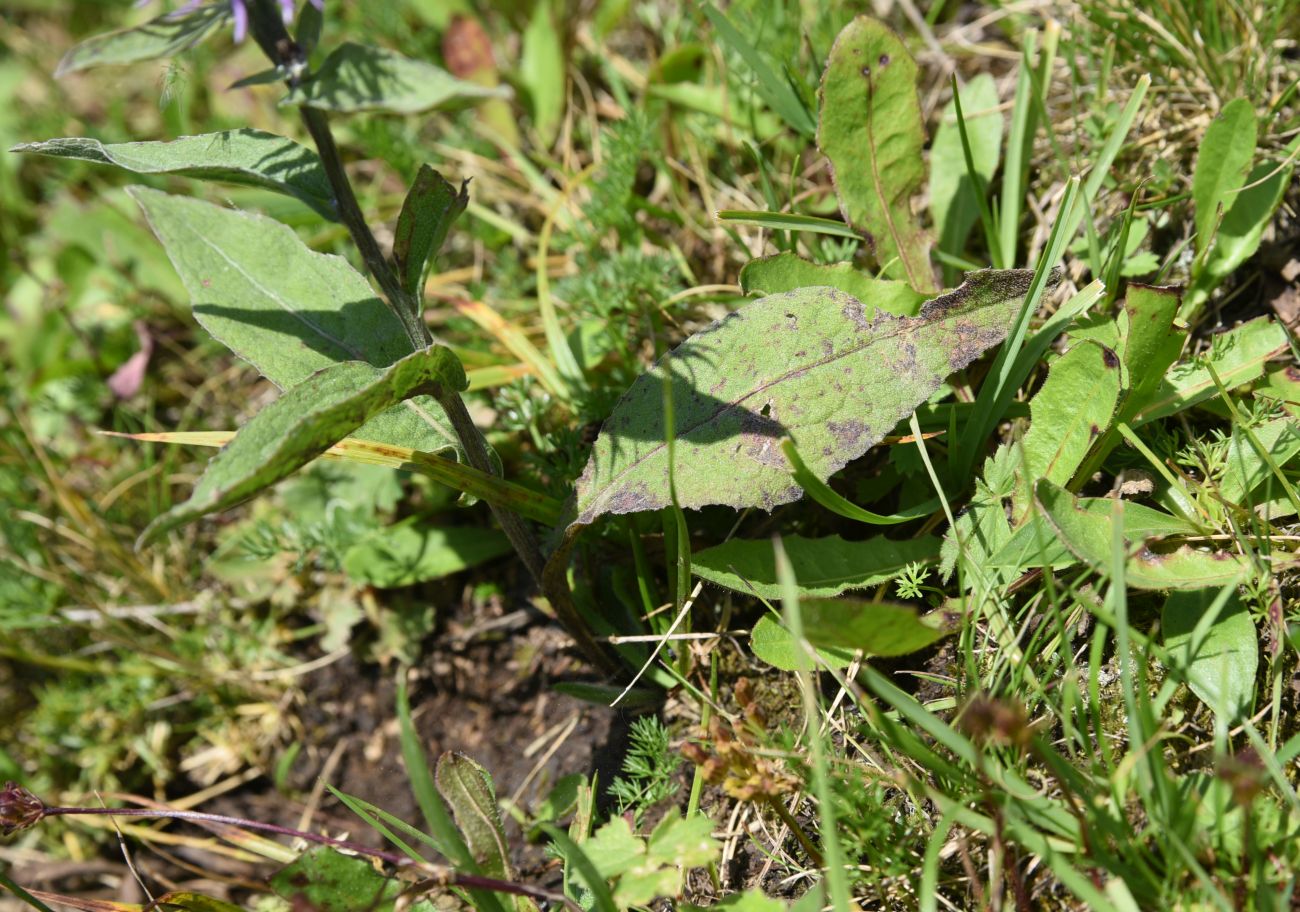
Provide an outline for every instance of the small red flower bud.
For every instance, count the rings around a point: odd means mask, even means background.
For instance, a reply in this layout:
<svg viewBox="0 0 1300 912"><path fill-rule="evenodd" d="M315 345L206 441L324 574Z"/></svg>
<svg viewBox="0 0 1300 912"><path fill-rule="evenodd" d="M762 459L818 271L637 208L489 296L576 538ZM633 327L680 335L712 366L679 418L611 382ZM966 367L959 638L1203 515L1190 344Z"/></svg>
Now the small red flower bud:
<svg viewBox="0 0 1300 912"><path fill-rule="evenodd" d="M0 791L0 836L8 836L38 823L45 816L45 806L36 796L26 789L10 781Z"/></svg>

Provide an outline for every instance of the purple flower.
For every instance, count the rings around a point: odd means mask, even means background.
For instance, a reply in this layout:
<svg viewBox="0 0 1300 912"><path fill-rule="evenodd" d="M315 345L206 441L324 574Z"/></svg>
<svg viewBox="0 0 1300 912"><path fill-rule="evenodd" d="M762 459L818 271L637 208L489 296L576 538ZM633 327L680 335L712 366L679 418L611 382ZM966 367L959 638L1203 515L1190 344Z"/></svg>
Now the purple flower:
<svg viewBox="0 0 1300 912"><path fill-rule="evenodd" d="M236 43L242 42L248 31L248 3L257 0L226 0L230 5L233 22L233 36ZM296 9L296 0L277 0L285 24L292 23ZM190 12L202 5L203 0L189 0L175 12L175 16ZM319 10L324 10L324 0L308 0ZM136 8L147 5L152 0L136 0Z"/></svg>
<svg viewBox="0 0 1300 912"><path fill-rule="evenodd" d="M7 836L34 825L45 816L45 806L36 796L26 789L10 781L0 791L0 836Z"/></svg>

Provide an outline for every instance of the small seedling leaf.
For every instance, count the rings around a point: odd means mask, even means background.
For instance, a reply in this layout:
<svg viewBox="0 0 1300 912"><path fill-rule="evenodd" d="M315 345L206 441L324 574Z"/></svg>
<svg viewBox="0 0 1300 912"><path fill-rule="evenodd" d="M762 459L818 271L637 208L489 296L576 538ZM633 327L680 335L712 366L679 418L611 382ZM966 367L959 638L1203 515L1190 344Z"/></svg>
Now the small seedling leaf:
<svg viewBox="0 0 1300 912"><path fill-rule="evenodd" d="M1253 710L1259 657L1258 636L1248 607L1234 591L1229 594L1208 629L1198 629L1206 612L1213 608L1221 595L1219 590L1208 588L1171 593L1164 604L1161 621L1165 645L1172 659L1186 670L1189 686L1225 723L1231 724L1249 716Z"/></svg>
<svg viewBox="0 0 1300 912"><path fill-rule="evenodd" d="M393 255L400 281L407 292L418 300L421 296L423 276L427 265L440 249L451 226L468 205L468 182L463 182L459 190L439 173L426 164L421 166L403 204L396 227L393 245Z"/></svg>
<svg viewBox="0 0 1300 912"><path fill-rule="evenodd" d="M193 46L203 40L231 16L231 6L223 3L209 3L194 9L184 9L162 15L141 25L97 35L73 47L61 60L55 72L56 77L102 65L119 65L172 56Z"/></svg>
<svg viewBox="0 0 1300 912"><path fill-rule="evenodd" d="M874 305L830 288L807 288L760 299L689 338L634 383L605 423L577 488L577 525L588 525L603 514L655 510L669 505L668 462L663 403L665 377L671 377L676 461L674 477L678 505L695 509L711 504L770 509L800 498L803 490L792 481L780 440L793 437L808 469L823 481L880 440L938 389L944 378L1002 340L1020 308L1033 274L1028 271L987 270L969 274L961 288L929 301L915 319L875 311Z"/></svg>
<svg viewBox="0 0 1300 912"><path fill-rule="evenodd" d="M893 540L878 536L860 541L847 541L838 536L812 539L797 535L783 537L783 543L797 579L800 595L830 597L849 590L878 585L894 577L910 563L932 561L938 558L940 541L932 536L908 540ZM697 577L739 592L776 600L781 595L771 541L734 539L696 553L692 556L692 570Z"/></svg>
<svg viewBox="0 0 1300 912"><path fill-rule="evenodd" d="M1132 588L1157 590L1190 589L1236 584L1249 567L1232 552L1197 550L1185 545L1169 553L1156 553L1149 549L1146 542L1126 540L1125 583ZM1048 522L1069 550L1084 563L1104 574L1110 565L1114 517L1081 508L1068 492L1045 479L1035 485L1036 498Z"/></svg>
<svg viewBox="0 0 1300 912"><path fill-rule="evenodd" d="M503 97L508 94L502 89L482 86L457 79L442 69L426 62L409 58L385 48L346 42L332 52L313 76L289 92L283 103L301 105L342 113L370 111L410 114L481 99Z"/></svg>
<svg viewBox="0 0 1300 912"><path fill-rule="evenodd" d="M317 153L284 137L254 129L241 129L181 138L167 142L137 142L106 145L92 138L70 137L20 145L11 151L88 161L115 166L136 174L168 174L198 179L254 186L296 197L327 218L336 219L332 192Z"/></svg>
<svg viewBox="0 0 1300 912"><path fill-rule="evenodd" d="M513 876L509 860L509 848L502 825L491 778L483 767L464 754L448 752L439 757L435 777L439 793L451 809L465 841L484 876L509 881Z"/></svg>
<svg viewBox="0 0 1300 912"><path fill-rule="evenodd" d="M312 252L290 227L268 218L138 186L130 189L190 294L195 318L211 334L283 390L294 387L318 371L344 361L362 361L383 368L410 352L410 343L397 316L380 301L367 281L341 257ZM357 438L430 453L459 449L457 439L439 405L430 397L418 397L380 416L357 431Z"/></svg>
<svg viewBox="0 0 1300 912"><path fill-rule="evenodd" d="M855 19L837 36L822 81L817 144L832 164L834 181L846 222L870 235L877 261L883 266L898 257L902 264L897 273L918 291L928 293L936 290L929 254L929 242L910 206L925 178L923 150L925 136L917 94L917 65L900 39L881 22L864 16Z"/></svg>
<svg viewBox="0 0 1300 912"><path fill-rule="evenodd" d="M456 356L446 347L436 346L407 356L387 368L376 368L363 362L349 361L331 365L289 390L246 423L212 460L187 501L152 521L140 538L143 543L164 532L207 514L231 507L291 474L380 413L418 393L438 388L464 389L464 372Z"/></svg>

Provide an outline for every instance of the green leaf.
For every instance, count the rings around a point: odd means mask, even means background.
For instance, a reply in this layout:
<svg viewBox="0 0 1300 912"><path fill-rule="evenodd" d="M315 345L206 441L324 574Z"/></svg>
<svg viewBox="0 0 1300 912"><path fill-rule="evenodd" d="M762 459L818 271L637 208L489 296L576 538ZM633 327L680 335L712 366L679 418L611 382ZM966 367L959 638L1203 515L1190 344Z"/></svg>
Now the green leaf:
<svg viewBox="0 0 1300 912"><path fill-rule="evenodd" d="M843 29L836 40L822 80L818 146L830 160L843 214L847 222L870 235L877 259L882 266L899 257L903 276L914 289L927 293L937 290L929 258L929 241L911 210L911 199L920 191L925 175L923 152L924 132L916 89L918 68L902 41L880 21L860 16Z"/></svg>
<svg viewBox="0 0 1300 912"><path fill-rule="evenodd" d="M64 138L20 145L11 151L75 159L116 166L136 174L172 174L185 177L254 186L296 197L327 218L336 220L332 191L316 152L283 137L252 128L180 138L169 142L136 142L105 145L92 138Z"/></svg>
<svg viewBox="0 0 1300 912"><path fill-rule="evenodd" d="M1230 197L1229 207L1220 222L1210 250L1193 264L1193 272L1183 309L1184 318L1196 312L1218 285L1258 250L1264 230L1272 223L1273 217L1291 183L1294 166L1290 163L1280 166L1267 161L1258 165L1247 175L1245 188ZM1300 147L1299 137L1285 150L1290 160Z"/></svg>
<svg viewBox="0 0 1300 912"><path fill-rule="evenodd" d="M826 265L813 263L791 252L782 253L749 261L740 272L740 284L746 293L768 295L816 286L833 287L863 301L871 300L878 309L899 316L915 316L927 297L915 291L904 282L878 279L859 270L849 263Z"/></svg>
<svg viewBox="0 0 1300 912"><path fill-rule="evenodd" d="M929 168L930 205L937 245L940 249L955 256L963 256L968 235L979 217L979 205L976 195L976 185L968 170L957 121L955 99L945 106L931 146ZM997 169L1004 125L995 82L991 74L981 73L959 90L975 171L983 186L987 187Z"/></svg>
<svg viewBox="0 0 1300 912"><path fill-rule="evenodd" d="M1171 593L1163 607L1161 624L1165 643L1171 659L1186 670L1189 686L1225 723L1231 724L1248 717L1253 712L1259 657L1258 636L1248 608L1234 590L1227 593L1225 602L1218 590L1208 588ZM1207 614L1217 603L1221 603L1216 617L1207 626Z"/></svg>
<svg viewBox="0 0 1300 912"><path fill-rule="evenodd" d="M1075 344L1051 366L1046 381L1030 402L1031 426L1019 445L1011 444L1013 461L1018 465L1019 472L1014 516L1022 521L1032 502L1032 486L1038 479L1047 479L1059 485L1068 484L1088 453L1110 427L1116 411L1121 388L1120 359L1111 349L1093 342L1083 341Z"/></svg>
<svg viewBox="0 0 1300 912"><path fill-rule="evenodd" d="M377 530L347 550L342 567L354 581L382 588L407 586L453 574L509 552L511 547L507 538L496 530L474 527L427 528L415 518Z"/></svg>
<svg viewBox="0 0 1300 912"><path fill-rule="evenodd" d="M272 219L136 186L129 191L141 207L190 294L196 319L207 331L283 390L298 385L317 371L343 361L358 360L383 368L410 352L411 345L399 319L376 297L369 283L341 257L311 252L290 228ZM421 396L379 417L357 431L357 438L430 453L457 449L457 439L439 405L431 398Z"/></svg>
<svg viewBox="0 0 1300 912"><path fill-rule="evenodd" d="M681 507L697 509L708 504L770 508L798 499L803 491L792 481L780 440L793 437L809 470L822 481L875 444L937 390L946 377L1004 338L1033 276L1029 271L984 271L969 274L963 287L927 302L918 318L895 317L834 289L809 288L759 299L691 337L635 382L605 423L577 488L577 525L587 525L603 514L657 510L670 503L662 384L671 376L673 400L676 496Z"/></svg>
<svg viewBox="0 0 1300 912"><path fill-rule="evenodd" d="M353 912L363 909L373 912L392 912L403 885L399 880L385 876L364 858L344 855L330 847L320 846L309 850L270 879L271 890L295 908L311 909L315 912ZM412 907L417 912L431 912L433 906L425 900Z"/></svg>
<svg viewBox="0 0 1300 912"><path fill-rule="evenodd" d="M716 861L721 851L721 844L711 835L714 828L713 821L701 812L680 818L675 812L668 812L650 833L647 846L647 860L653 864L657 863L676 869L686 869L702 867Z"/></svg>
<svg viewBox="0 0 1300 912"><path fill-rule="evenodd" d="M701 813L683 819L671 812L655 828L648 841L634 834L626 818L614 817L581 846L603 879L616 881L612 895L619 908L643 906L657 898L674 896L678 893L683 871L709 864L717 859L721 846L711 835L713 823Z"/></svg>
<svg viewBox="0 0 1300 912"><path fill-rule="evenodd" d="M95 36L73 47L61 60L55 72L56 78L75 72L103 65L124 64L172 56L193 46L204 39L216 28L228 20L232 11L229 4L219 2L206 4L190 11L182 10L160 16L141 25Z"/></svg>
<svg viewBox="0 0 1300 912"><path fill-rule="evenodd" d="M741 57L757 78L755 89L769 108L781 116L788 126L807 137L813 136L817 127L814 118L788 80L780 78L754 46L726 16L710 3L705 3L701 8L723 42Z"/></svg>
<svg viewBox="0 0 1300 912"><path fill-rule="evenodd" d="M1211 347L1205 354L1181 363L1169 370L1157 391L1152 394L1148 403L1139 410L1130 424L1134 427L1184 410L1217 395L1217 387L1206 363L1212 366L1227 390L1254 380L1263 374L1266 362L1288 349L1287 334L1280 324L1267 317L1259 317L1223 333L1211 337Z"/></svg>
<svg viewBox="0 0 1300 912"><path fill-rule="evenodd" d="M1127 585L1136 589L1195 589L1233 584L1241 578L1248 568L1241 558L1231 552L1195 550L1187 545L1168 553L1155 553L1143 541L1127 542L1125 580ZM1083 562L1099 572L1106 572L1110 564L1113 518L1079 507L1075 498L1061 488L1044 479L1035 485L1036 498L1048 522L1069 550ZM1117 509L1123 501L1112 501L1112 510Z"/></svg>
<svg viewBox="0 0 1300 912"><path fill-rule="evenodd" d="M582 847L604 880L613 880L635 866L645 857L646 847L644 840L634 834L628 821L621 817L615 817L599 828Z"/></svg>
<svg viewBox="0 0 1300 912"><path fill-rule="evenodd" d="M1243 428L1237 427L1234 431L1228 450L1224 473L1218 484L1218 493L1228 502L1244 505L1248 496L1273 476L1271 468L1248 438ZM1291 418L1278 418L1252 429L1256 440L1277 467L1283 466L1300 453L1300 428ZM1275 478L1274 495L1279 493Z"/></svg>
<svg viewBox="0 0 1300 912"><path fill-rule="evenodd" d="M463 389L466 384L464 373L455 355L446 347L436 346L407 356L387 368L376 368L363 362L342 362L324 369L288 391L248 421L225 447L214 456L188 500L150 522L140 539L143 543L170 529L210 513L231 507L293 473L381 412L419 392L438 388Z"/></svg>
<svg viewBox="0 0 1300 912"><path fill-rule="evenodd" d="M519 77L528 90L534 127L541 138L543 146L548 148L554 143L564 116L567 79L564 49L551 0L534 0L533 11L523 35Z"/></svg>
<svg viewBox="0 0 1300 912"><path fill-rule="evenodd" d="M1246 183L1245 179L1255 152L1257 131L1254 107L1247 98L1237 98L1225 105L1206 130L1198 150L1192 185L1197 254L1203 252L1210 244L1221 214L1227 212L1233 202L1232 195Z"/></svg>
<svg viewBox="0 0 1300 912"><path fill-rule="evenodd" d="M772 230L803 231L855 240L861 240L860 235L851 227L840 221L814 216L792 213L752 210L721 210L716 214L719 221L751 225Z"/></svg>
<svg viewBox="0 0 1300 912"><path fill-rule="evenodd" d="M1130 282L1123 306L1116 319L1118 335L1118 352L1127 370L1127 383L1119 419L1127 422L1149 402L1169 369L1177 361L1186 337L1186 331L1173 325L1182 299L1178 288L1151 286Z"/></svg>
<svg viewBox="0 0 1300 912"><path fill-rule="evenodd" d="M504 97L506 91L459 80L440 68L426 62L409 58L387 49L345 41L329 55L316 73L288 93L283 103L302 105L343 113L374 111L410 114L443 107L455 102L471 102L478 99Z"/></svg>
<svg viewBox="0 0 1300 912"><path fill-rule="evenodd" d="M879 536L860 541L846 541L838 536L811 539L797 535L783 536L783 543L795 574L801 595L830 597L851 589L859 589L880 584L896 576L909 563L934 561L938 556L940 541L932 536L907 540L892 540ZM773 547L770 540L732 540L692 555L692 570L698 577L739 592L776 600L782 592L777 579Z"/></svg>
<svg viewBox="0 0 1300 912"><path fill-rule="evenodd" d="M426 164L421 166L404 202L397 222L393 244L393 256L403 288L418 300L422 297L422 287L426 266L441 247L451 226L468 205L468 181L462 182L459 191L438 172Z"/></svg>
<svg viewBox="0 0 1300 912"><path fill-rule="evenodd" d="M805 638L816 647L834 650L861 650L867 655L887 657L906 655L924 648L949 634L940 612L922 618L913 607L901 604L873 603L852 599L814 599L800 601Z"/></svg>
<svg viewBox="0 0 1300 912"><path fill-rule="evenodd" d="M483 767L464 754L447 752L439 758L435 775L438 791L451 809L467 845L484 875L497 879L510 880L513 876L509 860L509 847L505 837L490 775Z"/></svg>
<svg viewBox="0 0 1300 912"><path fill-rule="evenodd" d="M796 642L792 634L779 622L770 617L764 615L751 630L751 648L757 658L780 670L792 671L808 668L808 660L803 648ZM833 668L843 668L848 666L853 658L852 650L830 649L817 649L817 653L827 666Z"/></svg>
<svg viewBox="0 0 1300 912"><path fill-rule="evenodd" d="M1035 516L1019 528L985 561L990 567L1021 569L1050 566L1057 569L1075 564L1079 561L1059 538L1044 516ZM1123 509L1124 535L1127 540L1136 541L1178 536L1192 536L1198 534L1196 527L1180 518L1137 502L1126 501ZM1114 509L1114 499L1102 498L1079 498L1074 502L1077 509L1109 521Z"/></svg>

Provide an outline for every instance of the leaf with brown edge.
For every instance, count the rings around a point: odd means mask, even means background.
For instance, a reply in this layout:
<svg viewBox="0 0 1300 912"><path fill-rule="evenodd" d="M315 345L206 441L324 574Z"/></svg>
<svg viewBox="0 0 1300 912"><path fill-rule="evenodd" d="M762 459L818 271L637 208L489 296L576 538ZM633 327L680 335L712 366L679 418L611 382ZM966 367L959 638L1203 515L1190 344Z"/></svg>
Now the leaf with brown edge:
<svg viewBox="0 0 1300 912"><path fill-rule="evenodd" d="M603 514L657 510L670 503L663 385L671 380L676 496L681 507L697 509L710 504L769 509L802 497L779 445L784 438L793 438L810 471L823 481L878 442L939 388L945 378L1003 340L1021 306L1034 274L1027 270L986 270L969 274L962 287L928 301L917 317L897 317L838 290L823 287L805 288L760 299L690 337L634 383L605 423L577 488L575 526L588 525Z"/></svg>

